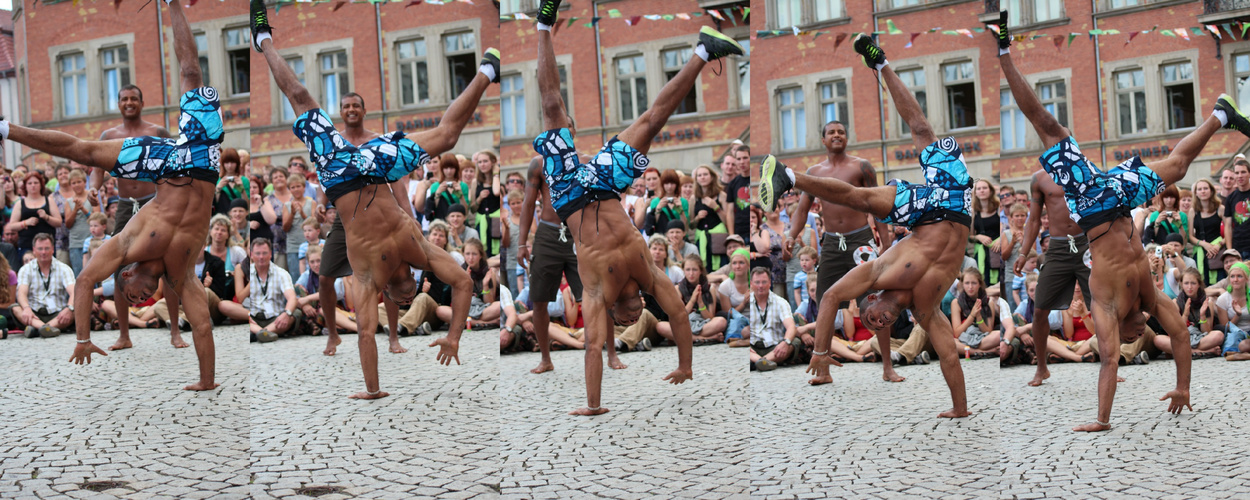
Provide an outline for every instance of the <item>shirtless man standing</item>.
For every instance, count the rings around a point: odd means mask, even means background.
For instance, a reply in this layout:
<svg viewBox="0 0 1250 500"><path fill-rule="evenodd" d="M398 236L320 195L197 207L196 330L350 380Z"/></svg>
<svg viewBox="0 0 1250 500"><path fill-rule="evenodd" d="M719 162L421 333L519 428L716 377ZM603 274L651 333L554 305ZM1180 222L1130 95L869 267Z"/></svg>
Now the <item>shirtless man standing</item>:
<svg viewBox="0 0 1250 500"><path fill-rule="evenodd" d="M118 104L123 120L122 124L104 131L100 137L101 141L126 138L149 137L169 138L173 136L165 128L141 119L144 105L142 91L136 85L127 85L118 91ZM137 211L155 196L156 187L153 183L137 180L117 178L116 183L120 199L117 210L114 229L112 236L117 236ZM118 323L120 334L118 339L108 350L118 350L133 347L129 334L129 323L122 318ZM104 171L99 169L91 169L90 174L92 190L97 191L102 188L104 181ZM189 347L181 337L179 325L175 322L171 326L171 344L178 348ZM115 294L114 298L118 311L129 311L129 304L124 294ZM173 317L177 315L178 298L166 293L166 302L172 309ZM167 291L169 283L163 283ZM119 276L114 273L115 283Z"/></svg>
<svg viewBox="0 0 1250 500"><path fill-rule="evenodd" d="M534 221L533 210L522 210L518 243L518 262L530 269L530 298L534 305L532 317L533 326L542 357L538 366L530 371L537 374L555 369L550 357L550 342L548 335L550 320L547 308L549 302L558 298L561 275L567 280L576 302L582 303L582 284L578 270L578 262L573 243L552 207L543 169L543 156L536 156L531 161L528 171L523 207L532 207L541 202L541 211L532 251L528 241L530 229ZM618 359L614 342L607 342L610 368L619 369L627 368ZM575 129L570 125L570 133L575 135ZM588 158L579 157L579 162Z"/></svg>
<svg viewBox="0 0 1250 500"><path fill-rule="evenodd" d="M419 291L409 266L430 271L453 288L452 308L453 314L448 335L429 344L441 348L436 358L441 364L458 363L458 343L465 324L472 292L472 279L446 251L429 244L413 217L405 215L389 184L399 181L426 162L433 155L441 154L454 146L489 84L498 80L499 64L498 51L492 48L485 52L479 73L449 107L436 128L415 134L411 140L399 131L373 138L360 147L353 146L334 128L333 124L275 48L263 0L252 0L250 17L254 48L263 55L277 85L290 102L298 118L293 125L294 132L309 149L311 161L318 165L317 173L328 201L334 204L344 222L348 258L357 281L356 304L371 304L380 292L399 305L408 305ZM373 335L360 334L357 341L367 390L348 396L357 399L377 399L390 395L380 390L377 369L377 348ZM376 332L378 317L377 308L363 307L356 312L360 332Z"/></svg>
<svg viewBox="0 0 1250 500"><path fill-rule="evenodd" d="M1043 106L1030 85L1014 64L1010 52L1011 38L1007 29L1008 13L1001 11L998 37L1000 65L1018 105L1038 133L1046 149L1040 161L1056 184L1063 188L1070 216L1090 238L1093 268L1089 279L1095 305L1092 309L1101 360L1098 384L1099 403L1096 422L1074 427L1074 431L1104 431L1110 429L1110 414L1116 388L1120 342L1134 342L1145 329L1145 312L1156 318L1170 338L1177 370L1177 386L1159 400L1171 400L1167 411L1178 414L1185 408L1192 410L1189 401L1191 358L1190 337L1179 311L1161 291L1154 287L1148 260L1132 225L1130 210L1162 192L1166 185L1179 181L1210 138L1221 128L1232 128L1250 136L1250 121L1237 110L1231 96L1218 96L1213 114L1179 142L1166 159L1146 164L1138 157L1133 157L1104 173L1096 168L1081 152L1070 131L1061 125Z"/></svg>
<svg viewBox="0 0 1250 500"><path fill-rule="evenodd" d="M840 365L829 356L836 310L841 301L857 298L874 289L883 291L866 297L861 313L864 325L874 332L887 332L899 315L909 308L916 322L925 329L940 359L942 372L951 393L953 408L937 415L948 419L968 416L964 379L956 350L952 325L939 308L942 298L959 273L971 224L969 212L972 183L957 142L952 138L937 140L916 99L893 71L880 48L865 34L854 40L854 49L869 67L879 71L900 114L911 129L913 141L920 150L920 164L927 183L914 185L896 179L882 187L857 187L838 179L794 173L769 155L762 164L760 198L767 210L772 210L782 194L794 187L823 200L832 201L874 216L881 222L909 227L912 233L892 246L878 258L853 268L824 293L817 318L816 345L807 371L820 379L829 379L829 364ZM880 344L883 351L889 343L887 338Z"/></svg>
<svg viewBox="0 0 1250 500"><path fill-rule="evenodd" d="M817 279L817 293L822 294L857 265L854 255L859 247L873 243L873 217L845 206L818 199L807 193L802 193L795 214L791 217L792 227L785 239L784 251L787 255L791 253L795 240L804 230L812 204L819 201L826 232L822 237ZM856 187L874 187L878 185L875 170L868 160L845 154L848 136L845 125L838 121L831 121L822 128L821 141L828 153L825 160L808 168L806 175L817 177L836 178ZM903 381L893 368L889 353L889 330L876 332L882 351L883 379L890 381ZM893 234L885 223L876 221L876 231L883 238L878 252L883 253L892 245ZM835 353L844 358L858 356L842 345L834 345ZM833 378L816 377L809 382L813 385L831 383ZM838 309L847 308L849 301L858 297L850 297L838 305ZM816 295L816 304L820 302L820 295Z"/></svg>
<svg viewBox="0 0 1250 500"><path fill-rule="evenodd" d="M1048 217L1050 236L1050 243L1046 250L1044 263L1039 272L1035 297L1034 318L1047 318L1052 310L1066 310L1071 303L1075 285L1079 285L1088 308L1091 295L1089 285L1090 268L1085 265L1084 257L1089 247L1088 239L1081 229L1070 217L1063 191L1044 170L1039 170L1032 175L1030 188L1032 201L1021 247L1025 257L1034 249L1041 225L1041 214L1046 213ZM1046 320L1034 321L1031 336L1035 351L1037 368L1034 377L1027 385L1040 386L1050 375L1047 367L1049 324ZM1018 258L1013 271L1016 275L1022 275L1027 258ZM1007 344L1000 344L1000 350L1007 348Z"/></svg>
<svg viewBox="0 0 1250 500"><path fill-rule="evenodd" d="M678 368L663 378L676 385L692 377L691 363L692 334L681 298L663 271L655 267L643 239L621 205L620 196L647 167L649 160L645 155L658 132L694 84L699 73L709 60L744 52L736 42L706 26L701 29L695 53L677 75L664 85L651 107L622 132L607 143L588 163L582 164L573 141L568 114L563 104L551 37L560 0L542 0L537 16L537 74L541 100L544 132L534 139L534 149L542 156L551 203L558 217L566 223L578 248L578 269L583 285L583 311L585 319L585 366L588 406L569 413L576 415L599 415L609 411L600 406L603 343L613 334L614 324L633 325L644 310L640 292L649 292L669 315L678 348Z"/></svg>
<svg viewBox="0 0 1250 500"><path fill-rule="evenodd" d="M162 275L170 285L170 298L181 297L191 328L200 369L200 381L185 387L189 390L210 390L214 388L214 346L205 290L194 274L194 265L207 237L224 130L217 93L212 87L203 87L194 39L178 2L168 2L171 13L176 55L180 67L182 95L180 102L180 138L145 137L85 142L62 132L30 129L0 121L0 136L44 152L103 169L115 177L156 183L157 196L134 216L118 236L106 241L84 268L75 283L74 310L78 342L70 361L77 364L90 363L92 354L107 355L90 341L91 288L120 268L115 294L137 304L153 294Z"/></svg>
<svg viewBox="0 0 1250 500"><path fill-rule="evenodd" d="M341 341L336 326L336 304L338 299L334 287L335 279L353 274L347 255L345 231L340 217L335 217L323 249L318 294L326 326L327 344L322 353L327 356L334 356ZM340 98L340 112L345 128L339 134L351 145L362 145L382 135L364 128L364 119L367 114L363 97L351 91ZM408 351L398 341L399 306L384 295L383 301L389 326L388 335L390 353L404 353ZM407 179L391 183L391 190L399 205L407 215L412 213L407 193ZM324 219L324 211L328 204L324 191L319 191L319 203L320 217ZM365 304L373 306L371 301Z"/></svg>

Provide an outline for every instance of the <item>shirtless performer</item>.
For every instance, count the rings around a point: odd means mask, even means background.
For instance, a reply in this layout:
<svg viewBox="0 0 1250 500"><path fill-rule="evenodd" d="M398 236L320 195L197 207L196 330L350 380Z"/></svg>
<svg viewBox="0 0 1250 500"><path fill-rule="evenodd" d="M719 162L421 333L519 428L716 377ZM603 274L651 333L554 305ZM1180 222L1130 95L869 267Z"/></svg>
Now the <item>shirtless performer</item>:
<svg viewBox="0 0 1250 500"><path fill-rule="evenodd" d="M1178 310L1162 292L1153 286L1148 260L1132 225L1130 210L1162 192L1165 187L1182 179L1191 163L1215 132L1222 128L1232 128L1250 136L1250 122L1236 108L1232 98L1226 95L1218 96L1212 115L1178 143L1166 159L1146 164L1138 157L1131 158L1104 173L1096 168L1081 152L1071 133L1049 114L1035 95L1031 86L1014 65L1010 53L1011 38L1007 29L1007 11L1000 13L998 40L1000 65L1019 107L1038 133L1047 150L1039 160L1058 186L1063 188L1071 217L1089 237L1093 265L1090 280L1095 305L1092 309L1102 364L1098 384L1099 405L1096 422L1074 427L1074 431L1104 431L1110 429L1110 415L1117 383L1119 344L1136 341L1145 328L1145 312L1155 317L1171 339L1177 371L1177 386L1159 400L1171 400L1167 411L1178 414L1185 408L1193 409L1189 401L1191 358L1190 337Z"/></svg>
<svg viewBox="0 0 1250 500"><path fill-rule="evenodd" d="M857 187L838 179L794 173L769 155L764 160L759 194L766 210L771 210L782 194L794 187L823 200L832 200L858 211L868 213L885 223L909 227L913 232L874 260L855 267L823 294L818 315L816 345L807 371L821 380L830 380L829 364L841 365L829 356L836 310L841 301L857 298L874 289L882 292L867 296L860 314L866 327L877 333L883 351L888 343L888 329L905 309L910 309L916 322L925 329L940 359L942 372L951 393L953 408L937 415L948 419L968 416L964 379L956 348L951 323L939 308L942 298L959 273L971 224L969 212L972 183L957 142L952 138L937 140L916 99L893 71L880 48L865 34L854 40L854 48L868 66L879 71L900 114L911 129L913 141L921 151L919 160L927 183L913 185L897 179L882 187Z"/></svg>
<svg viewBox="0 0 1250 500"><path fill-rule="evenodd" d="M1025 257L1034 249L1040 229L1042 213L1047 213L1051 240L1045 254L1045 264L1039 269L1034 307L1034 318L1047 318L1052 310L1066 310L1071 304L1075 286L1079 285L1088 308L1091 295L1089 285L1090 268L1085 265L1084 257L1089 247L1088 239L1082 230L1070 217L1063 190L1041 169L1032 175L1030 186L1032 201L1021 247ZM1027 385L1040 386L1050 375L1047 367L1049 322L1042 320L1033 322L1031 337L1035 351L1037 368L1034 377ZM1022 276L1026 258L1018 258L1012 272ZM1000 346L1000 356L1006 355L1001 351L1009 347L1003 342Z"/></svg>
<svg viewBox="0 0 1250 500"><path fill-rule="evenodd" d="M143 137L100 141L83 141L61 132L30 129L0 121L0 135L41 151L106 170L115 177L156 183L157 196L135 216L117 236L105 242L76 279L73 305L78 341L70 362L91 363L91 354L107 355L90 341L91 287L120 268L116 294L138 304L153 294L163 274L173 292L170 297L181 297L191 328L200 369L200 381L185 387L189 390L210 390L218 386L214 381L214 346L205 290L194 274L194 265L207 237L214 192L218 174L223 128L217 92L211 87L203 87L195 41L178 2L168 3L171 13L176 53L181 73L180 138Z"/></svg>
<svg viewBox="0 0 1250 500"><path fill-rule="evenodd" d="M497 49L487 49L480 67L480 73L448 108L438 127L415 134L411 140L399 131L371 139L358 149L346 141L274 47L264 0L251 0L251 27L255 49L262 53L278 86L290 102L298 117L293 126L294 132L309 149L311 161L316 162L319 180L329 202L334 204L344 222L348 258L357 281L356 304L372 304L380 292L399 305L408 305L417 294L417 286L409 266L430 271L453 288L452 308L453 314L448 335L431 343L430 347L441 347L436 360L445 365L458 360L458 343L465 324L472 292L472 279L447 252L428 243L413 217L405 215L388 184L399 181L434 156L453 148L489 83L498 80L499 58ZM357 341L367 390L348 396L357 399L377 399L390 395L380 390L377 369L377 350L374 335L360 334ZM360 332L376 332L379 311L372 307L361 307L356 314Z"/></svg>
<svg viewBox="0 0 1250 500"><path fill-rule="evenodd" d="M101 141L115 139L135 138L148 136L152 137L169 138L173 137L165 128L141 119L144 105L142 91L136 85L126 85L118 93L118 104L123 120L122 124L104 131L100 137ZM153 183L137 180L117 178L116 183L120 199L116 214L116 222L112 236L117 236L138 209L152 199L157 188ZM120 337L108 350L118 350L133 347L129 334L129 321L118 321ZM104 171L97 169L91 169L90 173L92 189L97 191L102 188L104 181ZM175 323L171 327L171 344L177 348L189 347L181 337L179 325ZM114 298L118 311L129 311L129 304L124 294L115 294ZM178 299L174 294L164 293L168 305L174 308L172 314L176 316ZM168 283L162 280L162 285L168 291ZM115 284L119 273L114 273Z"/></svg>
<svg viewBox="0 0 1250 500"><path fill-rule="evenodd" d="M533 253L528 242L530 228L534 219L532 210L523 210L521 214L517 261L530 269L530 298L534 305L532 317L533 326L542 357L538 366L530 371L537 374L555 369L550 357L550 342L548 335L550 320L547 308L549 302L558 298L561 275L566 278L576 302L582 303L582 284L578 270L578 262L572 240L552 207L543 168L543 156L537 156L532 159L527 172L527 180L523 207L533 207L537 202L541 202L540 220L535 236ZM617 355L614 342L606 342L608 351L609 366L614 369L627 369ZM589 162L589 157L579 156L579 163ZM570 123L570 136L575 137L575 127Z"/></svg>
<svg viewBox="0 0 1250 500"><path fill-rule="evenodd" d="M826 232L822 237L820 259L817 278L817 293L822 294L856 265L854 254L859 247L870 244L873 240L872 217L842 205L816 199L807 193L802 193L796 212L791 218L792 226L785 239L784 251L789 255L797 238L806 226L809 211L813 203L819 201ZM827 159L807 169L808 176L836 178L856 187L874 187L878 186L875 170L868 160L845 154L848 136L845 124L832 120L822 128L821 142L827 151ZM878 342L882 351L883 378L888 381L900 382L904 380L893 368L888 345L890 331L873 332L881 337ZM892 245L893 233L886 224L877 221L875 230L882 238L879 252L883 253ZM836 343L831 346L839 357L858 360L858 355L842 344ZM812 385L831 383L833 378L818 377L811 380ZM848 306L849 300L845 300L837 307L842 310ZM819 305L820 294L814 298Z"/></svg>
<svg viewBox="0 0 1250 500"><path fill-rule="evenodd" d="M347 255L345 231L340 217L336 216L323 248L317 303L327 305L321 307L326 324L327 344L322 353L327 356L334 356L341 341L336 326L336 304L338 299L334 287L335 279L353 274ZM351 91L340 98L340 112L345 128L339 133L350 145L362 145L382 135L364 128L364 119L367 114L363 97ZM398 342L399 306L384 295L383 301L389 326L388 335L390 353L404 353L408 350ZM407 195L407 179L391 183L391 189L401 209L407 214L412 214ZM324 211L328 204L324 191L318 190L320 218L324 219ZM373 305L372 300L366 304Z"/></svg>
<svg viewBox="0 0 1250 500"><path fill-rule="evenodd" d="M577 243L579 275L583 283L583 311L585 319L585 366L588 406L569 412L574 415L600 415L609 410L600 406L603 343L613 334L614 324L633 325L644 311L640 292L649 292L669 315L678 348L678 368L663 379L677 385L692 377L691 358L692 334L681 298L663 271L655 267L643 239L621 204L620 196L647 167L649 160L645 155L658 132L694 84L699 73L709 60L744 52L740 45L706 25L701 29L694 54L678 74L664 85L651 107L622 132L607 143L588 163L582 165L573 141L569 118L561 96L551 37L560 0L543 0L537 14L538 44L538 82L541 98L544 131L533 142L535 150L543 157L545 175L553 208Z"/></svg>

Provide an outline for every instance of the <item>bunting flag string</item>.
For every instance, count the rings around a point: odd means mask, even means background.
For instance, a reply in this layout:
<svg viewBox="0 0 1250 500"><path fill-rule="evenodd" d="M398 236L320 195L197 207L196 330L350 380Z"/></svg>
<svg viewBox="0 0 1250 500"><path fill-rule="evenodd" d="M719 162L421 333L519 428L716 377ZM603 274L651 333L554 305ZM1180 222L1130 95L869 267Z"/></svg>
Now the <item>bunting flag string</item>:
<svg viewBox="0 0 1250 500"><path fill-rule="evenodd" d="M727 21L737 26L740 20L745 20L749 17L750 7L735 6L724 8L709 8L703 11L656 14L627 15L618 9L608 9L606 19L620 19L628 26L637 26L641 20L658 21L689 20L706 15L723 22ZM500 20L534 20L534 18L521 12L510 14L500 14ZM327 0L279 0L283 2L304 1L313 1L318 2ZM457 1L470 3L474 0L445 0L449 3ZM591 23L584 23L583 26L590 27L600 23L596 21ZM366 0L370 1L406 1L404 0ZM425 3L433 3L440 0L424 0ZM417 2L422 0L411 0Z"/></svg>
<svg viewBox="0 0 1250 500"><path fill-rule="evenodd" d="M1250 22L1235 21L1216 25L1209 24L1168 29L1160 29L1157 25L1147 30L1135 30L1123 32L1115 29L1093 29L1082 32L1072 32L1064 34L1019 33L1012 35L1013 41L1024 41L1048 38L1053 41L1057 49L1062 49L1066 43L1069 48L1075 39L1084 35L1093 41L1100 37L1127 35L1124 45L1128 45L1138 36L1152 33L1191 42L1197 37L1209 36L1218 40L1224 39L1220 27L1233 39L1246 39L1250 26ZM919 32L909 32L898 27L892 19L884 19L885 31L875 31L870 34L877 35L904 35L908 37L904 48L911 48L918 37L924 34L931 34L974 37L974 33L983 33L987 31L997 34L999 29L995 24L984 27L949 29L938 27ZM795 26L771 30L757 30L752 38L764 39L789 35L818 37L822 35L835 33L843 39L848 33L825 30L803 30ZM1235 29L1240 27L1240 37Z"/></svg>

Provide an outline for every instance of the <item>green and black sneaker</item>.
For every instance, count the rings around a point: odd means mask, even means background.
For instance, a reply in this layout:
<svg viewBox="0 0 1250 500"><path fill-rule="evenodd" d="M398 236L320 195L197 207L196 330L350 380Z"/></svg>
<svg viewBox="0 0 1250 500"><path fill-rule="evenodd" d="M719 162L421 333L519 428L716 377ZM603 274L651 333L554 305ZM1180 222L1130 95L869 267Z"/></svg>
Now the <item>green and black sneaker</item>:
<svg viewBox="0 0 1250 500"><path fill-rule="evenodd" d="M265 6L264 0L251 0L250 7L251 12L250 19L251 32L253 40L254 49L258 52L264 52L257 40L258 35L262 33L271 33L272 31L267 18L267 10Z"/></svg>
<svg viewBox="0 0 1250 500"><path fill-rule="evenodd" d="M498 49L491 47L486 50L480 64L482 66L490 66L494 73L488 73L494 77L491 80L492 83L500 83L500 69L501 65L500 58L500 53Z"/></svg>
<svg viewBox="0 0 1250 500"><path fill-rule="evenodd" d="M708 26L703 26L700 30L698 41L703 45L709 56L709 62L730 55L743 55L745 52L741 45L729 37Z"/></svg>
<svg viewBox="0 0 1250 500"><path fill-rule="evenodd" d="M1236 106L1235 101L1232 97L1226 94L1222 94L1218 97L1215 109L1224 111L1227 117L1227 123L1223 128L1236 130L1250 137L1250 121L1247 117L1240 113Z"/></svg>
<svg viewBox="0 0 1250 500"><path fill-rule="evenodd" d="M862 33L856 37L853 43L853 48L855 52L861 55L864 62L871 69L878 69L878 66L886 62L885 54L879 46L875 43L870 35Z"/></svg>
<svg viewBox="0 0 1250 500"><path fill-rule="evenodd" d="M554 27L557 21L557 12L560 6L561 0L542 0L536 18L537 22L545 25Z"/></svg>
<svg viewBox="0 0 1250 500"><path fill-rule="evenodd" d="M1011 37L1008 26L1008 11L1003 9L1000 13L1000 17L997 23L998 28L997 41L1000 52L1009 49L1011 45Z"/></svg>
<svg viewBox="0 0 1250 500"><path fill-rule="evenodd" d="M768 154L761 163L761 182L759 188L760 200L766 212L771 212L776 209L776 204L780 197L790 190L794 186L785 171L787 167L776 159L774 155Z"/></svg>

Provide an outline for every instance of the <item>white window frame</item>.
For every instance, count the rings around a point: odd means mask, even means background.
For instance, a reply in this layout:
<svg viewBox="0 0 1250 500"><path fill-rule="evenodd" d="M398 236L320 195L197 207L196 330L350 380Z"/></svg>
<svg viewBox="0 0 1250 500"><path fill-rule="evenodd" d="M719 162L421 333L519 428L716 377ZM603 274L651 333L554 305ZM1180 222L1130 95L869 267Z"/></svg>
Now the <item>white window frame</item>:
<svg viewBox="0 0 1250 500"><path fill-rule="evenodd" d="M846 0L769 0L767 5L769 14L768 19L769 27L773 29L785 29L794 26L805 26L821 24L848 18ZM783 15L782 6L788 7L787 12Z"/></svg>
<svg viewBox="0 0 1250 500"><path fill-rule="evenodd" d="M795 152L808 152L821 155L825 153L822 144L821 131L825 124L820 95L820 84L836 81L846 81L847 120L841 120L847 124L848 146L856 146L856 127L849 125L855 121L855 91L854 68L847 66L835 69L803 74L798 76L766 80L764 86L766 93L770 124L771 148L776 151L783 151L783 144L781 129L781 115L779 111L779 90L799 87L805 97L804 101L805 129L804 142L807 146L802 150L784 150L788 153ZM873 111L875 117L876 110L875 105Z"/></svg>
<svg viewBox="0 0 1250 500"><path fill-rule="evenodd" d="M354 87L352 83L352 62L350 52L344 48L319 52L316 57L316 70L321 87L320 99L317 101L330 116L339 116L340 101L342 96L351 92ZM328 88L327 83L329 78L335 78L336 76L338 81L334 89ZM327 68L323 65L328 60L334 63L331 68ZM342 56L339 62L337 56ZM344 66L338 66L341 61Z"/></svg>
<svg viewBox="0 0 1250 500"><path fill-rule="evenodd" d="M528 115L526 107L526 91L525 78L519 71L502 74L500 84L500 118L501 122L500 129L501 138L506 139L528 136ZM513 127L513 133L508 135L508 126ZM519 87L514 86L519 83Z"/></svg>
<svg viewBox="0 0 1250 500"><path fill-rule="evenodd" d="M837 79L835 80L827 80L819 82L817 86L817 97L820 111L819 115L818 126L823 127L825 124L834 119L845 124L848 131L851 127L851 118L849 115L849 94L848 90L850 86L848 81L843 79ZM826 112L826 108L831 105L836 108L841 107L845 116L839 116L835 118L831 118ZM830 97L826 97L824 91L827 86L830 90ZM836 95L836 91L841 84L842 95Z"/></svg>
<svg viewBox="0 0 1250 500"><path fill-rule="evenodd" d="M62 94L60 110L62 116L69 117L87 116L91 114L89 98L90 92L90 84L88 77L87 59L84 53L79 51L60 55L57 60L58 80L58 87ZM66 72L65 62L71 62L72 69ZM68 106L72 101L74 105L73 110ZM68 78L71 85L65 85ZM81 59L81 67L76 63ZM73 96L69 95L72 90Z"/></svg>
<svg viewBox="0 0 1250 500"><path fill-rule="evenodd" d="M1148 86L1146 82L1146 69L1141 67L1134 67L1121 69L1111 73L1115 99L1113 107L1116 117L1116 130L1119 136L1123 137L1128 136L1143 135L1149 133L1149 119L1150 115L1149 102L1146 90ZM1126 133L1123 128L1123 112L1121 108L1121 96L1129 96L1130 105L1129 125L1134 129ZM1121 88L1119 75L1129 73L1141 73L1141 84L1129 81L1130 86ZM1138 98L1140 98L1140 105L1144 109L1145 117L1137 116ZM1135 124L1141 123L1140 128Z"/></svg>
<svg viewBox="0 0 1250 500"><path fill-rule="evenodd" d="M106 109L107 99L103 97L105 87L103 61L100 55L103 51L110 48L125 47L129 55L129 82L134 83L134 33L90 39L73 43L45 47L44 52L50 73L43 82L34 82L35 85L50 85L52 89L52 120L77 119L92 116L115 115L117 108ZM84 66L81 70L73 70L74 75L84 75L86 88L80 96L68 96L78 98L81 109L76 109L74 115L67 115L65 90L62 81L61 58L76 53L83 57ZM79 91L79 83L75 83L75 93ZM85 104L80 101L85 98Z"/></svg>
<svg viewBox="0 0 1250 500"><path fill-rule="evenodd" d="M251 73L250 69L251 39L249 28L245 25L243 26L230 26L223 29L221 33L225 55L225 60L229 77L229 81L221 90L225 90L224 94L232 97L245 96L250 95L250 85ZM249 68L247 78L248 90L240 92L235 86L238 76L235 72L235 68L230 53L233 51L243 51L243 54L249 57ZM228 44L228 33L236 30L239 34L239 43L232 45Z"/></svg>
<svg viewBox="0 0 1250 500"><path fill-rule="evenodd" d="M1196 71L1193 61L1184 60L1166 62L1158 67L1160 75L1160 89L1163 97L1164 115L1168 118L1165 126L1167 131L1172 131L1192 129L1201 123L1198 96L1199 91L1196 85ZM1194 122L1190 125L1174 126L1172 108L1168 87L1190 85L1192 98L1190 103L1193 113L1189 118ZM1188 65L1189 78L1181 78L1171 81L1167 81L1167 68L1174 67L1180 68Z"/></svg>
<svg viewBox="0 0 1250 500"><path fill-rule="evenodd" d="M620 123L629 123L637 119L649 108L651 95L646 86L647 63L645 54L638 53L620 55L612 59L612 69L616 76L614 80L617 91L614 95L620 104L616 117ZM629 107L630 115L627 117L625 104L621 97L622 86L627 84L630 98ZM625 59L632 60L632 72L621 74L621 62ZM639 96L638 91L640 82L644 91L648 91L647 95ZM638 63L643 65L642 71L638 71Z"/></svg>
<svg viewBox="0 0 1250 500"><path fill-rule="evenodd" d="M453 77L450 58L455 57L471 56L472 62L469 66L470 73L465 82L466 89L476 74L477 69L478 53L480 52L481 42L477 32L472 30L462 30L464 31L447 32L442 34L439 39L440 46L444 49L443 58L447 65L448 102L453 101L459 94L454 87ZM473 46L465 48L462 42L458 42L459 47L453 51L447 51L447 42L453 37L462 37L468 34Z"/></svg>
<svg viewBox="0 0 1250 500"><path fill-rule="evenodd" d="M301 54L284 58L284 60L292 70L298 80L302 84L307 85L306 80L307 62ZM282 109L279 117L281 122L286 123L293 123L296 118L293 107L290 103L289 99L283 94L281 97L281 103ZM299 62L299 67L295 67L295 62Z"/></svg>
<svg viewBox="0 0 1250 500"><path fill-rule="evenodd" d="M398 60L398 45L401 41L419 39L425 39L429 98L428 102L407 106L401 106L405 111L416 112L443 110L454 98L449 98L450 90L449 84L450 78L442 37L446 34L472 32L476 43L480 47L485 45L482 40L481 17L474 17L466 19L387 31L383 35L384 46L389 52L386 57L390 60ZM386 89L388 103L402 103L398 66L392 66L392 70L388 71Z"/></svg>
<svg viewBox="0 0 1250 500"><path fill-rule="evenodd" d="M118 109L118 94L122 88L132 83L130 50L124 45L106 47L100 50L99 55L101 70L102 105L105 110ZM106 63L106 56L111 52L114 58L114 63ZM111 77L110 72L115 72L116 81ZM126 56L124 62L120 61L122 55Z"/></svg>
<svg viewBox="0 0 1250 500"><path fill-rule="evenodd" d="M801 151L807 148L808 122L805 106L807 100L802 88L798 86L779 88L775 94L779 137L782 152ZM787 124L793 128L793 144L789 146L785 145L788 138L785 132ZM789 97L790 103L786 104L786 97Z"/></svg>
<svg viewBox="0 0 1250 500"><path fill-rule="evenodd" d="M689 60L691 57L695 57L693 50L694 46L680 46L665 48L660 51L661 70L664 76L664 80L665 84L677 75ZM692 98L694 109L687 110L686 112L681 112L680 107L675 109L672 116L681 116L699 113L698 92L693 86L683 98L683 102L686 98ZM676 54L675 65L669 65L668 54ZM670 71L672 74L671 78L669 75Z"/></svg>
<svg viewBox="0 0 1250 500"><path fill-rule="evenodd" d="M396 101L399 108L409 108L428 104L432 101L430 91L431 85L430 76L429 43L428 39L422 38L410 38L397 42L393 47L396 63L395 67L397 82L396 92L400 98ZM412 76L411 102L405 101L405 86L403 78L403 73L406 68ZM413 55L405 58L401 54L401 47L409 44L413 46ZM420 92L421 74L424 70L425 95L423 99Z"/></svg>
<svg viewBox="0 0 1250 500"><path fill-rule="evenodd" d="M1016 102L1010 88L1004 86L1000 91L1000 142L1003 151L1027 150L1028 146L1027 132L1031 126Z"/></svg>
<svg viewBox="0 0 1250 500"><path fill-rule="evenodd" d="M924 91L924 98L923 102L919 102L920 106L927 119L930 115L931 93L928 86L932 79L928 77L926 69L922 66L914 67L904 67L900 65L900 69L896 71L897 76L904 80L904 84L914 97L919 92ZM894 108L894 115L897 119L898 125L897 130L900 137L911 137L911 133L910 128L906 121L898 113L896 108ZM909 85L903 75L917 72L923 78L923 82L916 83L915 80ZM920 101L919 97L915 98Z"/></svg>
<svg viewBox="0 0 1250 500"><path fill-rule="evenodd" d="M974 129L980 125L979 119L978 78L977 65L973 61L965 60L951 60L943 63L940 67L940 73L942 78L944 115L947 123L946 131L954 131L968 129ZM952 103L951 87L957 85L970 85L972 90L971 101L972 124L955 128L954 107ZM953 67L963 67L965 64L971 69L969 76L956 76L954 80L948 80L947 69Z"/></svg>

